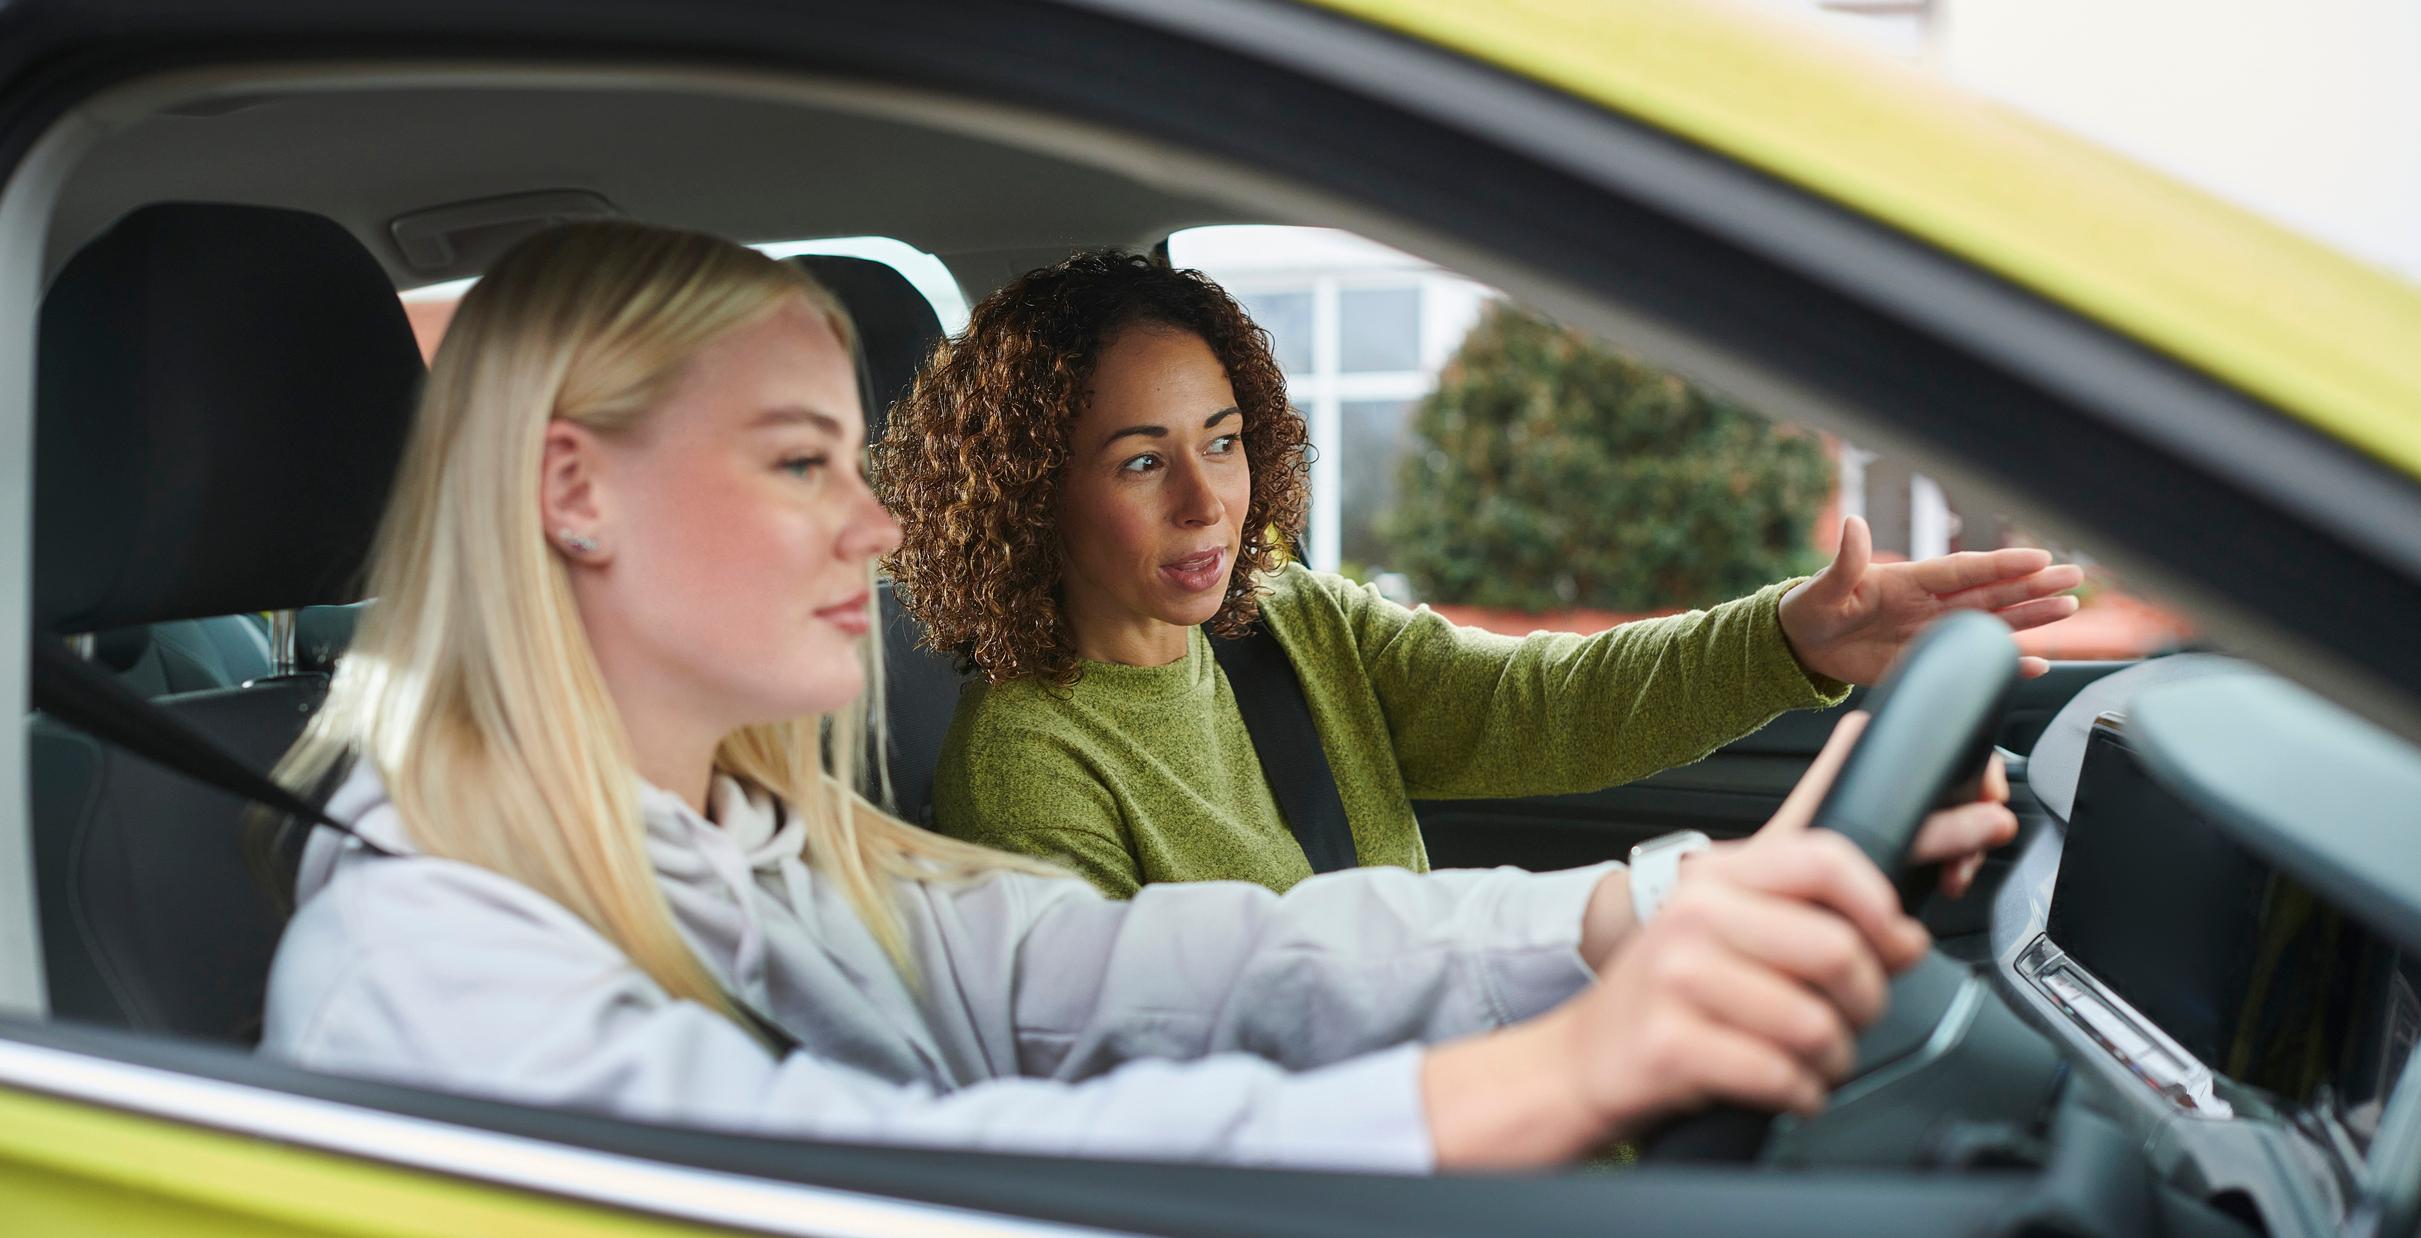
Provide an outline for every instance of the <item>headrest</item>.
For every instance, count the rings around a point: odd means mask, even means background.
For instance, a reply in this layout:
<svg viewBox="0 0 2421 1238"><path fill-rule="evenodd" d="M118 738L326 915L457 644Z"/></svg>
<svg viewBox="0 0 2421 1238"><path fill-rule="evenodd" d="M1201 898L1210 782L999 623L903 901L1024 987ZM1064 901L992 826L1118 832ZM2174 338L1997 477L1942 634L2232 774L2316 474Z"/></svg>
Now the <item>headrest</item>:
<svg viewBox="0 0 2421 1238"><path fill-rule="evenodd" d="M35 623L57 633L356 599L360 567L390 488L423 367L405 313L380 265L342 227L317 215L251 206L166 204L132 213L76 255L48 292L41 311L37 379L34 590Z"/></svg>
<svg viewBox="0 0 2421 1238"><path fill-rule="evenodd" d="M868 410L867 442L879 440L890 406L905 394L916 372L943 335L939 319L927 298L893 267L875 260L829 255L800 255L789 260L803 267L836 296L855 322L871 394Z"/></svg>

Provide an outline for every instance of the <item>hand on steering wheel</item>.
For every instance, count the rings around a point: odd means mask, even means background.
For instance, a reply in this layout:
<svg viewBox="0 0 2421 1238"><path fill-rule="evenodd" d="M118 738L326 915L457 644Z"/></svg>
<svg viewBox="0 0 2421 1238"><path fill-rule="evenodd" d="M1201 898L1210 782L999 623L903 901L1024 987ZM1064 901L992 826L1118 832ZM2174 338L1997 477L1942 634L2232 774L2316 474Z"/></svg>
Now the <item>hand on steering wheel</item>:
<svg viewBox="0 0 2421 1238"><path fill-rule="evenodd" d="M1929 813L1905 857L1909 865L1940 867L1939 890L1947 898L1960 898L1968 891L1988 852L2015 839L2020 823L2007 805L2011 792L2006 768L1997 753L1988 759L1975 798ZM1781 833L1804 833L1814 824L1815 812L1870 716L1862 711L1844 715L1823 750L1772 818L1752 838ZM1711 855L1747 845L1748 840L1715 843Z"/></svg>
<svg viewBox="0 0 2421 1238"><path fill-rule="evenodd" d="M1844 721L1780 812L1752 838L1689 859L1664 906L1606 962L1599 984L1568 1007L1583 1047L1580 1091L1614 1134L1637 1134L1674 1115L1722 1101L1763 1110L1813 1113L1853 1064L1855 1033L1882 1015L1888 976L1915 964L1930 946L1930 936L1902 907L1889 882L1847 838L1806 824L1863 726L1863 714Z"/></svg>

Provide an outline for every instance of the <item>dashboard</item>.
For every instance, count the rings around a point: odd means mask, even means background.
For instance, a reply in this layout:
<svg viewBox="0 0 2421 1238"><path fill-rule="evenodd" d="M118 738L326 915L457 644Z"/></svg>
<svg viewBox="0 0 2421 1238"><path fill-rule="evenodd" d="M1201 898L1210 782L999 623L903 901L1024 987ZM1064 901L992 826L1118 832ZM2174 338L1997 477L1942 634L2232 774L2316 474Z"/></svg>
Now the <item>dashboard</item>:
<svg viewBox="0 0 2421 1238"><path fill-rule="evenodd" d="M2383 940L2310 889L2249 852L2148 772L2127 741L2124 715L2106 712L2093 723L2044 933L2019 959L2018 969L2042 994L2160 1096L2190 1112L2228 1118L2247 1099L2270 1111L2300 1111L2366 1151L2387 1098L2421 1034L2421 960Z"/></svg>
<svg viewBox="0 0 2421 1238"><path fill-rule="evenodd" d="M2137 1138L2160 1178L2203 1199L2228 1196L2272 1233L2334 1231L2346 1224L2384 1167L2376 1163L2389 1114L2421 1106L2421 1082L2404 1078L2421 1032L2421 963L2407 915L2387 914L2416 889L2421 845L2421 760L2407 746L2256 668L2208 657L2203 665L2122 672L2098 684L2062 714L2069 735L2038 744L2030 771L2057 826L2039 831L1998 896L1993 915L1994 979L2011 1007L2054 1044L2068 1072L2067 1100L2096 1107Z"/></svg>

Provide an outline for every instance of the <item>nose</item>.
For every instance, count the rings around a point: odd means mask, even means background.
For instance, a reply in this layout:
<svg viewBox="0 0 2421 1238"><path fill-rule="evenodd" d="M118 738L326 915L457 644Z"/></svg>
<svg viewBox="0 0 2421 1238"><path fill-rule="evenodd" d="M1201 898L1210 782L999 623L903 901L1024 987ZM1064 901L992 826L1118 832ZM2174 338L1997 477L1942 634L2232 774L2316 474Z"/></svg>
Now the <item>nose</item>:
<svg viewBox="0 0 2421 1238"><path fill-rule="evenodd" d="M857 484L856 507L842 530L839 550L844 556L855 559L872 559L889 553L898 547L903 536L899 523L861 479Z"/></svg>
<svg viewBox="0 0 2421 1238"><path fill-rule="evenodd" d="M1186 460L1171 467L1173 519L1180 527L1195 528L1215 526L1225 518L1225 505L1205 467L1199 460Z"/></svg>

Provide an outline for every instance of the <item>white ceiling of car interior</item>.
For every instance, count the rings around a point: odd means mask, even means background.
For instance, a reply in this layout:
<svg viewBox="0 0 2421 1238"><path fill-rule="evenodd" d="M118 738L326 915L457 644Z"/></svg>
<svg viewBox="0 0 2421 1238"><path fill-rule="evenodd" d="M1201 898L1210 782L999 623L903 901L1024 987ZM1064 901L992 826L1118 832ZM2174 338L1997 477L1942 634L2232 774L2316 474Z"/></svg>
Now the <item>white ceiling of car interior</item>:
<svg viewBox="0 0 2421 1238"><path fill-rule="evenodd" d="M410 211L504 195L573 189L601 195L631 218L699 229L750 242L855 235L888 235L942 256L977 296L1016 272L1088 245L1145 245L1179 227L1232 220L1235 211L1114 172L1003 143L848 111L771 99L662 91L413 89L251 96L151 115L107 137L78 165L59 203L49 254L51 269L125 212L157 201L198 200L278 205L320 213L347 225L406 288L475 271L418 272L407 267L387 225Z"/></svg>

